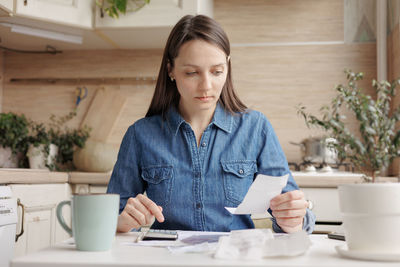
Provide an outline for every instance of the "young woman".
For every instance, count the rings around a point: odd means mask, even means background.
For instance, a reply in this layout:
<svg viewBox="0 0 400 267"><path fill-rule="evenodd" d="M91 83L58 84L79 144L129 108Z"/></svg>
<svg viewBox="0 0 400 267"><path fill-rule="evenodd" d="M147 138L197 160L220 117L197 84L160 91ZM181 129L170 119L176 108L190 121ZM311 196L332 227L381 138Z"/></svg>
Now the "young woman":
<svg viewBox="0 0 400 267"><path fill-rule="evenodd" d="M115 166L108 187L108 192L121 194L119 222L117 231L126 232L150 223L156 218L152 228L163 229L214 231L227 231L255 227L249 215L232 215L223 207L235 207L240 204L257 174L264 174L274 176L289 174L288 182L282 193L271 200L269 212L273 215L273 227L276 232L294 232L303 229L311 233L316 219L307 208L307 203L290 173L286 159L271 125L264 115L259 112L250 110L239 100L233 88L230 58L230 45L227 36L219 24L208 16L184 16L175 26L167 41L153 98L145 118L139 120L129 127L123 139Z"/></svg>

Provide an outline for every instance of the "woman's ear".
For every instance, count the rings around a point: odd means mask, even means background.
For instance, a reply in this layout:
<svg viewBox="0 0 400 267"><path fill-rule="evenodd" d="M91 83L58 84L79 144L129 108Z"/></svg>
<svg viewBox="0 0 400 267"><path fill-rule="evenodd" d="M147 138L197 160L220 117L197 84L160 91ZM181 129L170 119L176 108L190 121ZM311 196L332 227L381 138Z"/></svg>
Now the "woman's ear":
<svg viewBox="0 0 400 267"><path fill-rule="evenodd" d="M167 69L169 77L170 76L172 75L172 68L170 62L167 63Z"/></svg>

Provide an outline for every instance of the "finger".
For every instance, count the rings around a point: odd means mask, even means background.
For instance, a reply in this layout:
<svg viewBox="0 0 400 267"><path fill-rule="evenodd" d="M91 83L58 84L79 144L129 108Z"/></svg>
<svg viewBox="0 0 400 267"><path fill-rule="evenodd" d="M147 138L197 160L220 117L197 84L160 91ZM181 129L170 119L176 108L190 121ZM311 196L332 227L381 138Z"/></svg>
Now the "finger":
<svg viewBox="0 0 400 267"><path fill-rule="evenodd" d="M127 212L125 211L124 210L118 218L118 229L123 232L127 232L129 231L133 228L138 228L140 227L140 223Z"/></svg>
<svg viewBox="0 0 400 267"><path fill-rule="evenodd" d="M304 217L305 213L306 215L306 210L304 209L293 209L289 210L283 210L273 211L272 214L275 218L287 218L300 217Z"/></svg>
<svg viewBox="0 0 400 267"><path fill-rule="evenodd" d="M304 194L302 191L298 190L293 190L295 191L290 191L279 195L270 200L270 206L274 207L279 205L282 203L292 200L304 199Z"/></svg>
<svg viewBox="0 0 400 267"><path fill-rule="evenodd" d="M303 220L303 218L301 217L296 217L294 218L277 218L276 221L279 226L284 227L294 227L299 225L302 224Z"/></svg>
<svg viewBox="0 0 400 267"><path fill-rule="evenodd" d="M150 212L152 214L156 217L157 221L162 222L164 221L164 217L161 210L159 208L152 200L145 196L141 194L140 193L137 197L141 202Z"/></svg>
<svg viewBox="0 0 400 267"><path fill-rule="evenodd" d="M139 199L135 198L133 198L130 202L129 204L133 206L145 216L145 224L149 224L153 222L154 217L152 213L147 209Z"/></svg>
<svg viewBox="0 0 400 267"><path fill-rule="evenodd" d="M124 211L137 221L139 224L139 226L146 225L146 218L144 214L137 209L132 205L127 205L124 210Z"/></svg>
<svg viewBox="0 0 400 267"><path fill-rule="evenodd" d="M308 206L308 202L303 199L299 199L301 200L293 200L286 202L282 203L278 205L271 206L271 210L275 211L280 210L299 209L303 209L305 210Z"/></svg>

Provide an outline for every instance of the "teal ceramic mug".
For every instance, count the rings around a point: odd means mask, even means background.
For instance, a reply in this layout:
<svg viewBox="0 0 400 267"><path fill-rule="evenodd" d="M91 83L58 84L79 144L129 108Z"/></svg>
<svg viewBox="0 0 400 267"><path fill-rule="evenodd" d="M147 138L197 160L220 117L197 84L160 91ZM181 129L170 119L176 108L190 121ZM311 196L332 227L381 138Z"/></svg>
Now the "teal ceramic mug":
<svg viewBox="0 0 400 267"><path fill-rule="evenodd" d="M117 224L119 207L119 194L78 194L72 196L72 200L63 201L58 204L56 212L59 223L68 233L74 237L77 250L88 251L105 251L110 249L115 236ZM71 205L72 229L66 224L62 214L62 208L66 205Z"/></svg>

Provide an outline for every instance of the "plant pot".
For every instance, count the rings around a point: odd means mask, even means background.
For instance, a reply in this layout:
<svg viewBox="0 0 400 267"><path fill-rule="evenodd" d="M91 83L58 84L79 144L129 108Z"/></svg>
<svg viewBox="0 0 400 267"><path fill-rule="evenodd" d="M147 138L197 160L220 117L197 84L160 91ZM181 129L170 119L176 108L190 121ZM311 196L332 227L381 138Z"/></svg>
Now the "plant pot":
<svg viewBox="0 0 400 267"><path fill-rule="evenodd" d="M17 168L18 166L18 159L17 155L14 154L13 155L10 147L3 147L1 144L0 147L0 168Z"/></svg>
<svg viewBox="0 0 400 267"><path fill-rule="evenodd" d="M49 153L46 160L44 149L45 149L44 144L42 144L36 147L35 146L31 144L28 149L27 154L27 155L29 159L29 164L31 169L47 169L46 164L47 162L47 165L51 165L55 163L55 160L58 152L58 148L55 144L50 144L49 149Z"/></svg>
<svg viewBox="0 0 400 267"><path fill-rule="evenodd" d="M361 184L341 185L338 187L340 208L342 214L343 224L347 245L349 250L372 253L400 253L400 183L371 183L369 184Z"/></svg>
<svg viewBox="0 0 400 267"><path fill-rule="evenodd" d="M74 151L73 158L73 162L76 168L81 171L92 172L106 172L111 171L117 159L118 152L118 148L111 144L104 143L91 140L87 140L84 148L79 148Z"/></svg>

